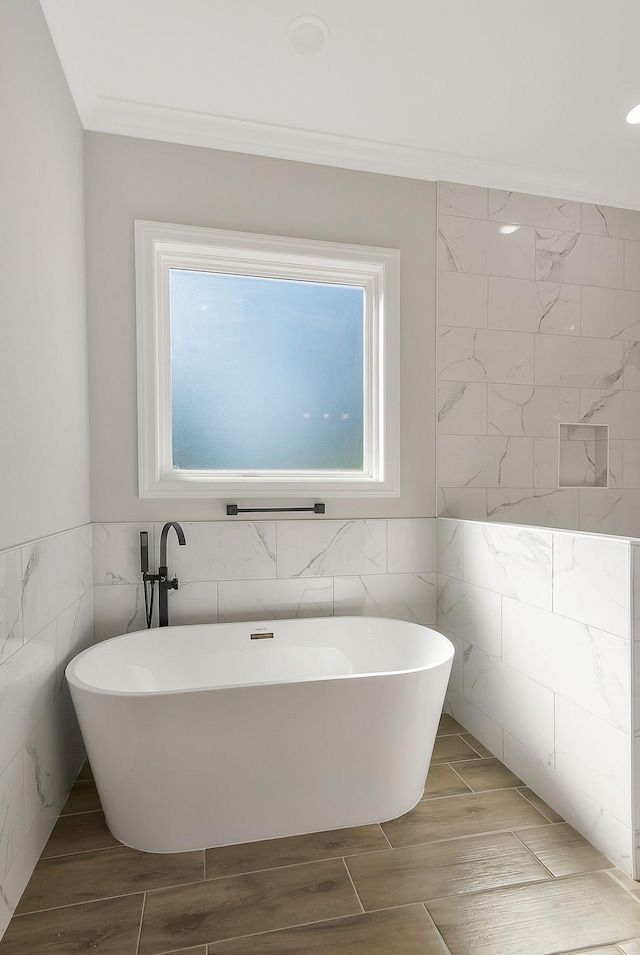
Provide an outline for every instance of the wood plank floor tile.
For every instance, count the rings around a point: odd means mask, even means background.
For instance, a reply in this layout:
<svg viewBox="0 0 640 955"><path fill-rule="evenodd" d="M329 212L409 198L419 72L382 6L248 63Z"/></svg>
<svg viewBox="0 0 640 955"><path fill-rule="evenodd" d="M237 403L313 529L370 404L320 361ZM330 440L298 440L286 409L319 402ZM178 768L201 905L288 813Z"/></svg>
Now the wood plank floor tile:
<svg viewBox="0 0 640 955"><path fill-rule="evenodd" d="M330 860L211 880L193 885L151 891L147 893L139 951L139 955L154 955L159 952L289 927L300 924L361 913L361 909L346 868L341 860Z"/></svg>
<svg viewBox="0 0 640 955"><path fill-rule="evenodd" d="M511 833L497 833L490 835L384 851L349 858L345 860L359 896L365 910L384 908L470 892L476 892L521 883L551 879L549 873Z"/></svg>
<svg viewBox="0 0 640 955"><path fill-rule="evenodd" d="M503 830L509 830L539 825L547 825L548 821L522 796L515 790L499 790L492 792L421 800L413 810L398 818L382 824L383 829L392 846L399 847Z"/></svg>
<svg viewBox="0 0 640 955"><path fill-rule="evenodd" d="M493 757L495 758L493 753L489 750L479 741L472 735L468 733L461 734L461 738L477 752L481 756L486 758Z"/></svg>
<svg viewBox="0 0 640 955"><path fill-rule="evenodd" d="M450 762L456 760L475 759L480 757L460 736L454 735L436 738L431 763Z"/></svg>
<svg viewBox="0 0 640 955"><path fill-rule="evenodd" d="M519 838L552 873L556 877L601 869L613 868L614 864L587 841L567 823L562 823L540 828L523 830L516 832Z"/></svg>
<svg viewBox="0 0 640 955"><path fill-rule="evenodd" d="M442 796L458 795L471 792L470 787L466 785L458 775L445 763L440 764L436 763L431 765L429 769L423 798L432 798Z"/></svg>
<svg viewBox="0 0 640 955"><path fill-rule="evenodd" d="M599 947L595 949L589 949L587 950L583 949L578 952L575 951L563 953L560 955L621 955L621 948L617 946L607 946L605 947Z"/></svg>
<svg viewBox="0 0 640 955"><path fill-rule="evenodd" d="M456 720L451 715L443 712L441 715L437 732L437 737L449 735L457 735L466 731L464 727Z"/></svg>
<svg viewBox="0 0 640 955"><path fill-rule="evenodd" d="M120 842L113 837L106 825L103 812L97 811L60 817L55 826L41 856L42 859L68 854L120 846Z"/></svg>
<svg viewBox="0 0 640 955"><path fill-rule="evenodd" d="M163 854L143 852L126 847L121 847L93 852L74 854L39 861L18 905L18 914L144 891L157 888L200 881L204 879L204 850L192 852Z"/></svg>
<svg viewBox="0 0 640 955"><path fill-rule="evenodd" d="M331 952L335 955L448 955L441 938L422 905L416 905L332 920L251 937L209 944L209 955L326 955Z"/></svg>
<svg viewBox="0 0 640 955"><path fill-rule="evenodd" d="M632 879L625 873L616 867L607 870L608 875L613 878L640 901L640 883Z"/></svg>
<svg viewBox="0 0 640 955"><path fill-rule="evenodd" d="M604 947L599 947L595 949L587 949L589 950L582 949L578 952L574 951L570 952L560 953L560 955L621 955L621 948L617 946L608 946Z"/></svg>
<svg viewBox="0 0 640 955"><path fill-rule="evenodd" d="M453 768L474 792L480 792L522 786L522 781L497 759L492 757L457 762L453 763Z"/></svg>
<svg viewBox="0 0 640 955"><path fill-rule="evenodd" d="M327 859L388 848L388 842L378 824L335 830L210 849L206 850L206 875L208 879Z"/></svg>
<svg viewBox="0 0 640 955"><path fill-rule="evenodd" d="M198 946L196 947L191 947L187 949L181 949L177 951L162 953L162 955L207 955L207 946Z"/></svg>
<svg viewBox="0 0 640 955"><path fill-rule="evenodd" d="M76 813L101 810L101 805L95 782L91 779L76 781L62 810L60 815L66 815Z"/></svg>
<svg viewBox="0 0 640 955"><path fill-rule="evenodd" d="M640 926L640 905L603 871L559 880L428 902L427 908L453 955L552 955L613 944L617 941L639 936Z"/></svg>
<svg viewBox="0 0 640 955"><path fill-rule="evenodd" d="M518 791L540 812L552 823L561 822L565 822L564 818L542 800L537 794L527 787L518 787Z"/></svg>
<svg viewBox="0 0 640 955"><path fill-rule="evenodd" d="M143 900L143 895L139 894L15 917L11 921L5 935L0 943L0 955L74 955L84 953L95 955L136 955Z"/></svg>
<svg viewBox="0 0 640 955"><path fill-rule="evenodd" d="M77 780L93 779L93 775L91 767L88 760L85 760L77 776Z"/></svg>

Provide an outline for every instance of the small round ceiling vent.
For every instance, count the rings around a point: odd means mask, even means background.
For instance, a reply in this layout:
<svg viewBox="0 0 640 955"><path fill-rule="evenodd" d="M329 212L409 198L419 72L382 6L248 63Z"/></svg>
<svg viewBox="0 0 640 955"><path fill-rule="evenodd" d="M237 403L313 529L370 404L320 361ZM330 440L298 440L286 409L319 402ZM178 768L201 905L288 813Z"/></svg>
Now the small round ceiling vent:
<svg viewBox="0 0 640 955"><path fill-rule="evenodd" d="M298 54L306 56L312 56L318 54L329 43L330 33L328 26L320 17L313 15L301 15L292 20L287 27L285 35L287 44Z"/></svg>

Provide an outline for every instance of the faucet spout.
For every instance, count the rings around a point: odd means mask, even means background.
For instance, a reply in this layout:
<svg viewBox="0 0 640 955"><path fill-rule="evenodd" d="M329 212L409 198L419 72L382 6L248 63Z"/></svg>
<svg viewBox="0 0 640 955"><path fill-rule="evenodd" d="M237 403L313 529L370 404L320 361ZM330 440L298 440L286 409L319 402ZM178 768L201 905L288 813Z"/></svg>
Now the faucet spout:
<svg viewBox="0 0 640 955"><path fill-rule="evenodd" d="M160 562L158 570L158 627L168 626L168 590L173 589L177 590L179 585L177 577L168 580L167 551L167 539L171 527L175 530L179 545L183 546L187 543L181 525L177 522L172 521L165 524L162 529L160 540Z"/></svg>

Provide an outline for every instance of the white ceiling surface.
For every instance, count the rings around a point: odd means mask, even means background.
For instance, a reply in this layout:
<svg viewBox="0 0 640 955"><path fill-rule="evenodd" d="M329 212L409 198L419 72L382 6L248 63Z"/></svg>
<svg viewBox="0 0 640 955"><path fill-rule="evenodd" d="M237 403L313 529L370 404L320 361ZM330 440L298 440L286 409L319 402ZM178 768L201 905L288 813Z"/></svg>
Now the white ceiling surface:
<svg viewBox="0 0 640 955"><path fill-rule="evenodd" d="M640 209L640 127L625 123L626 112L640 101L640 0L40 0L82 121L87 129L434 180L445 179ZM330 28L330 43L316 56L299 55L286 44L285 31L292 19L305 13L320 16Z"/></svg>

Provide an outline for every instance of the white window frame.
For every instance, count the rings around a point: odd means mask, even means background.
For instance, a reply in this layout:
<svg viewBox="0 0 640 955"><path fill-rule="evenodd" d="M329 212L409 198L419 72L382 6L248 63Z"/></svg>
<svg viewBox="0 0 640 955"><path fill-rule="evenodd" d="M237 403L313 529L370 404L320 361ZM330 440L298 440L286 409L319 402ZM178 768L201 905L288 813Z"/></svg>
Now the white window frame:
<svg viewBox="0 0 640 955"><path fill-rule="evenodd" d="M399 402L400 254L399 250L270 236L135 220L139 453L139 495L146 498L267 497L390 497L399 495ZM169 272L175 268L365 287L364 381L364 466L362 471L261 471L185 470L173 468L171 413L171 376Z"/></svg>

